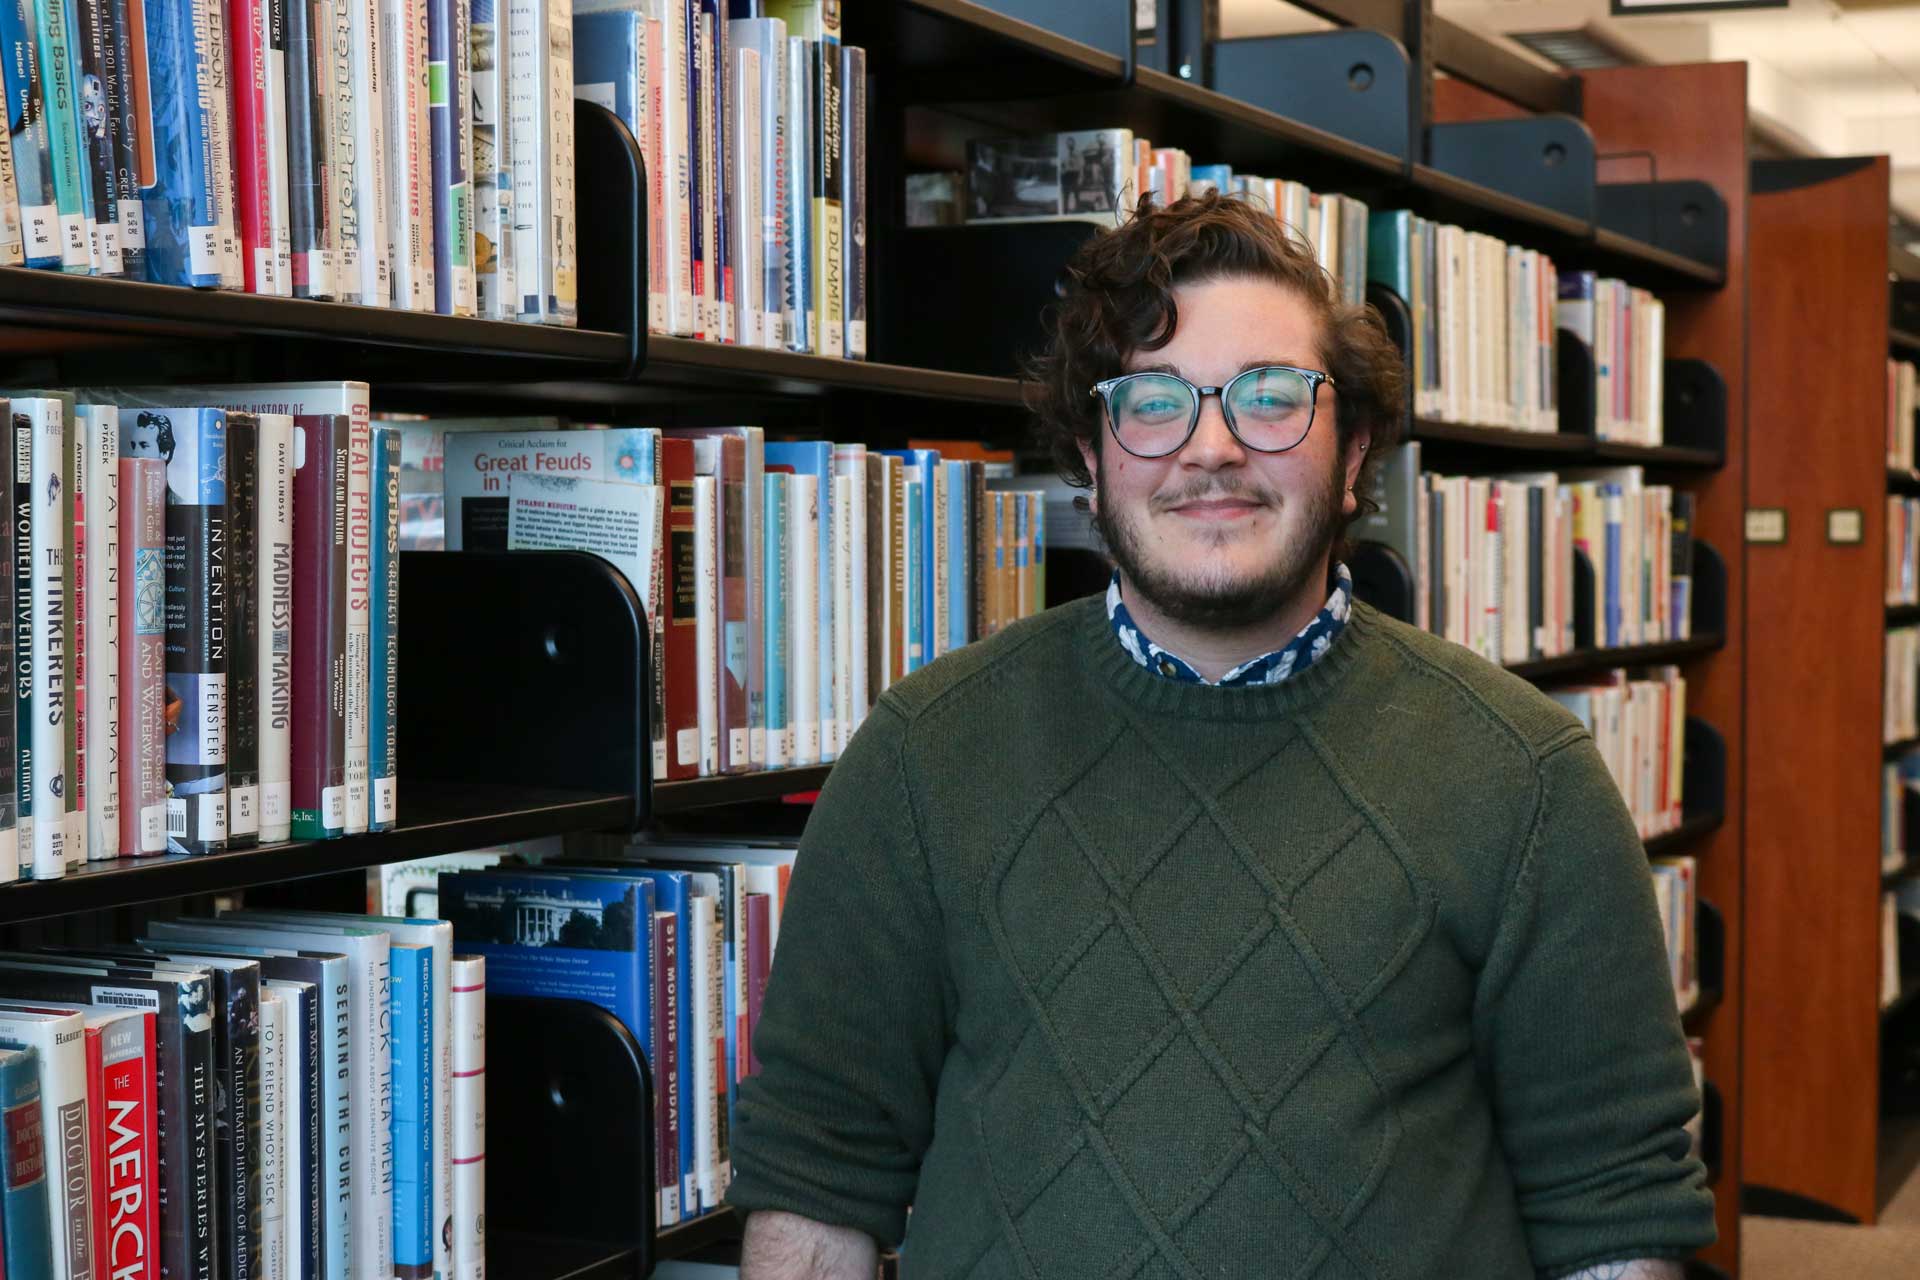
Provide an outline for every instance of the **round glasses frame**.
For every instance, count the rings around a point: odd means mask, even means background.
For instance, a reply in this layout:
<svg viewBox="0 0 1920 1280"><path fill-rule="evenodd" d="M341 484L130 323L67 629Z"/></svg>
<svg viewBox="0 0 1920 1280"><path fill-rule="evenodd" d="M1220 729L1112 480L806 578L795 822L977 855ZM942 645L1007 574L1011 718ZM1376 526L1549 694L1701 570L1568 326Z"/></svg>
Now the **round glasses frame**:
<svg viewBox="0 0 1920 1280"><path fill-rule="evenodd" d="M1090 388L1089 395L1101 399L1109 432L1120 447L1133 456L1145 459L1168 457L1180 451L1190 440L1197 426L1206 398L1217 397L1229 431L1240 444L1251 451L1264 454L1284 453L1304 442L1310 433L1316 415L1319 389L1322 384L1332 387L1336 385L1332 376L1326 372L1285 365L1266 365L1244 370L1222 386L1200 386L1176 374L1160 371L1146 371L1123 375L1098 382ZM1303 377L1309 384L1308 420L1297 441L1278 449L1262 448L1241 436L1228 393L1242 379L1275 372L1282 371ZM1148 377L1169 378L1186 386L1193 394L1193 408L1186 431L1174 445L1160 452L1144 453L1130 447L1121 438L1115 413L1114 391L1132 380Z"/></svg>

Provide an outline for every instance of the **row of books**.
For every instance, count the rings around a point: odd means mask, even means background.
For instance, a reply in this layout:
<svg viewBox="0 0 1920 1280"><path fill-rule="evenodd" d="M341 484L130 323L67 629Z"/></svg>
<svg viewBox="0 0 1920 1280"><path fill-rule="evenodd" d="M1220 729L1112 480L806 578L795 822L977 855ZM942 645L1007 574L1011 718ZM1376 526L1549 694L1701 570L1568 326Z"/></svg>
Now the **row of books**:
<svg viewBox="0 0 1920 1280"><path fill-rule="evenodd" d="M1595 373L1595 433L1600 439L1653 447L1664 443L1663 415L1665 342L1664 304L1648 291L1590 272L1573 272L1560 279L1559 327L1581 339L1591 352Z"/></svg>
<svg viewBox="0 0 1920 1280"><path fill-rule="evenodd" d="M1889 358L1887 362L1886 433L1887 466L1891 469L1909 472L1915 470L1915 436L1920 427L1920 370L1913 362Z"/></svg>
<svg viewBox="0 0 1920 1280"><path fill-rule="evenodd" d="M1886 604L1893 605L1920 603L1920 499L1890 495L1887 499L1887 533Z"/></svg>
<svg viewBox="0 0 1920 1280"><path fill-rule="evenodd" d="M1890 874L1902 870L1907 864L1910 846L1909 803L1920 798L1920 753L1907 752L1898 759L1885 762L1882 767L1881 852L1882 874Z"/></svg>
<svg viewBox="0 0 1920 1280"><path fill-rule="evenodd" d="M578 0L573 18L575 94L608 107L632 129L648 174L648 329L657 333L858 359L867 357L866 52L840 42L840 5L812 0L716 5L713 0Z"/></svg>
<svg viewBox="0 0 1920 1280"><path fill-rule="evenodd" d="M486 958L489 987L499 994L588 1000L612 1012L634 1033L651 1066L655 1084L656 1216L665 1227L721 1208L731 1175L728 1140L740 1083L758 1070L752 1043L777 945L780 917L796 852L791 843L693 843L615 846L602 856L439 874L438 900L460 946Z"/></svg>
<svg viewBox="0 0 1920 1280"><path fill-rule="evenodd" d="M1908 626L1888 629L1886 633L1883 696L1883 742L1890 744L1920 737L1920 628Z"/></svg>
<svg viewBox="0 0 1920 1280"><path fill-rule="evenodd" d="M1158 147L1122 127L969 141L964 222L985 224L1085 217L1109 226L1131 214L1144 195L1161 207L1185 196L1212 192L1245 199L1274 214L1330 273L1346 302L1362 303L1368 278L1368 205L1352 196L1313 192L1302 183L1238 173L1225 164L1195 165L1186 150ZM914 175L908 186L908 225L940 225L956 221L946 210L958 184L954 174Z"/></svg>
<svg viewBox="0 0 1920 1280"><path fill-rule="evenodd" d="M1617 647L1684 639L1690 635L1693 495L1647 482L1639 466L1481 476L1448 476L1423 470L1420 441L1405 443L1379 474L1375 511L1360 524L1358 537L1388 547L1405 567L1414 590L1414 623L1500 663L1564 655L1574 647L1575 551L1585 554L1593 569L1590 607L1597 647Z"/></svg>
<svg viewBox="0 0 1920 1280"><path fill-rule="evenodd" d="M442 476L448 549L570 549L596 552L623 570L645 603L654 635L654 776L670 779L833 761L883 690L940 655L1040 611L1045 599L1045 507L1038 492L989 487L986 461L922 447L888 451L822 441L767 441L760 427L446 432Z"/></svg>
<svg viewBox="0 0 1920 1280"><path fill-rule="evenodd" d="M1683 1013L1693 1008L1700 999L1699 967L1697 862L1691 855L1651 859L1657 906L1663 923L1676 1003Z"/></svg>
<svg viewBox="0 0 1920 1280"><path fill-rule="evenodd" d="M1409 358L1415 416L1456 423L1544 432L1558 430L1557 327L1567 325L1566 288L1591 273L1560 278L1552 261L1539 252L1506 243L1493 236L1422 218L1404 210L1372 214L1366 260L1369 279L1395 291L1408 306L1411 323Z"/></svg>
<svg viewBox="0 0 1920 1280"><path fill-rule="evenodd" d="M0 1080L9 1125L1 1199L7 1275L64 1280L96 1276L215 1278L480 1275L484 1256L485 961L453 953L452 930L444 921L244 910L220 916L153 922L128 942L0 953Z"/></svg>
<svg viewBox="0 0 1920 1280"><path fill-rule="evenodd" d="M570 0L378 0L283 7L263 0L172 0L143 6L114 0L21 0L0 12L11 170L0 165L0 261L68 272L424 311L572 325L577 299Z"/></svg>
<svg viewBox="0 0 1920 1280"><path fill-rule="evenodd" d="M0 534L0 593L13 599L13 625L0 628L0 661L13 670L17 693L0 705L0 880L57 878L87 862L162 853L203 854L296 838L323 839L397 824L398 436L370 429L365 383L116 389L16 393L4 407L13 430L0 434L0 473L13 476L16 517Z"/></svg>
<svg viewBox="0 0 1920 1280"><path fill-rule="evenodd" d="M1578 685L1548 692L1587 726L1632 815L1643 840L1677 828L1682 822L1686 711L1686 682L1678 667L1667 665L1632 673L1620 668Z"/></svg>

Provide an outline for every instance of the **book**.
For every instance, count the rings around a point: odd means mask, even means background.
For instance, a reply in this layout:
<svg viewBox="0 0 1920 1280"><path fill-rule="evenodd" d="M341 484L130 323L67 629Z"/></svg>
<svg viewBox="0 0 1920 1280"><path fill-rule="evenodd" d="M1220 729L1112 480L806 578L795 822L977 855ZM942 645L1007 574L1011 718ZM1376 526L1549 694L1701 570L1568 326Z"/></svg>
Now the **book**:
<svg viewBox="0 0 1920 1280"><path fill-rule="evenodd" d="M0 6L0 57L4 57L3 74L7 109L8 157L15 180L25 266L57 270L61 264L60 230L51 182L51 160L44 107L44 87L37 72L38 54L27 0L8 0Z"/></svg>
<svg viewBox="0 0 1920 1280"><path fill-rule="evenodd" d="M577 321L574 185L572 0L509 0L507 7L510 51L507 110L514 143L511 159L515 197L515 271L519 293L519 319L571 326Z"/></svg>
<svg viewBox="0 0 1920 1280"><path fill-rule="evenodd" d="M152 1011L109 1005L79 1006L86 1019L89 1063L89 1118L94 1187L93 1232L100 1273L131 1277L160 1276L160 1247L157 1110L157 1017Z"/></svg>
<svg viewBox="0 0 1920 1280"><path fill-rule="evenodd" d="M392 1272L397 1280L431 1280L435 1275L434 1157L435 1153L432 948L395 942L391 948L392 972L390 991L393 1030L393 1116L391 1134L394 1163L392 1202L395 1253Z"/></svg>
<svg viewBox="0 0 1920 1280"><path fill-rule="evenodd" d="M335 131L348 127L352 137L351 179L352 217L358 247L359 295L345 299L386 308L394 303L391 237L397 229L390 226L389 171L387 161L390 146L405 145L401 140L389 139L386 72L389 65L381 19L382 0L345 0L348 24L343 32L335 27L336 57L344 55L348 61L348 91L344 101L336 99Z"/></svg>
<svg viewBox="0 0 1920 1280"><path fill-rule="evenodd" d="M109 64L113 51L112 0L77 0L67 12L73 56L73 81L83 180L88 190L89 250L93 274L115 276L125 273L119 238L120 222L115 176L117 164L113 141Z"/></svg>
<svg viewBox="0 0 1920 1280"><path fill-rule="evenodd" d="M788 636L787 681L791 743L789 763L796 766L817 764L821 761L819 643L821 630L818 597L820 582L817 566L820 550L820 479L809 471L788 474L787 574Z"/></svg>
<svg viewBox="0 0 1920 1280"><path fill-rule="evenodd" d="M79 62L77 6L70 9L64 0L26 0L37 38L36 57L44 94L42 104L46 117L51 179L60 235L61 269L68 273L89 274L94 268L96 248L90 164L77 97Z"/></svg>
<svg viewBox="0 0 1920 1280"><path fill-rule="evenodd" d="M347 659L347 524L345 506L348 490L350 421L342 415L296 415L296 429L303 441L296 451L301 460L294 482L294 508L302 513L294 524L293 684L291 773L293 834L296 838L322 839L345 834L347 817L346 711Z"/></svg>
<svg viewBox="0 0 1920 1280"><path fill-rule="evenodd" d="M254 539L258 698L257 719L259 811L259 838L264 844L289 839L292 819L291 748L293 705L293 617L296 571L293 513L295 420L287 413L260 413L258 419L258 493Z"/></svg>
<svg viewBox="0 0 1920 1280"><path fill-rule="evenodd" d="M764 17L733 18L728 25L728 38L735 51L755 54L758 77L758 164L757 201L747 221L746 233L756 241L761 276L757 294L762 310L760 325L761 345L776 349L785 345L788 318L787 283L789 230L786 218L789 154L792 141L788 133L787 94L789 44L786 23L780 19Z"/></svg>
<svg viewBox="0 0 1920 1280"><path fill-rule="evenodd" d="M696 603L700 596L697 566L694 476L694 442L662 435L656 443L659 462L658 470L666 501L667 581L662 600L662 626L657 629L658 672L665 725L664 739L655 756L656 774L675 781L698 776L700 749L697 672L698 621Z"/></svg>
<svg viewBox="0 0 1920 1280"><path fill-rule="evenodd" d="M66 872L65 777L66 698L65 671L67 605L64 576L67 511L61 484L65 439L65 408L58 396L15 397L15 411L27 413L32 425L31 473L32 617L29 658L32 681L31 784L33 791L33 878L58 878Z"/></svg>
<svg viewBox="0 0 1920 1280"><path fill-rule="evenodd" d="M17 692L22 686L14 625L0 624L0 668L15 685L15 695L0 697L0 885L17 880L23 873L23 860L31 861L31 834L19 831L21 750L31 719L20 719L21 701ZM30 566L23 562L30 551L30 533L16 512L0 526L0 599L19 600L19 579L30 576ZM17 449L30 446L30 428L0 430L0 477L15 473ZM15 420L5 398L0 396L0 424L10 424Z"/></svg>
<svg viewBox="0 0 1920 1280"><path fill-rule="evenodd" d="M325 26L331 12L330 5L300 2L282 4L285 81L283 89L287 130L288 287L292 297L329 300L334 297L334 253L332 245L331 156L327 109L328 101Z"/></svg>
<svg viewBox="0 0 1920 1280"><path fill-rule="evenodd" d="M467 87L461 71L467 60L460 55L465 47L460 5L454 0L424 0L427 12L427 89L431 135L430 244L434 310L442 314L473 314L467 295L472 286L468 249L471 211L468 205L468 158L471 142L464 139L463 118Z"/></svg>
<svg viewBox="0 0 1920 1280"><path fill-rule="evenodd" d="M796 476L805 475L814 481L805 490L812 507L799 514L815 543L807 559L815 578L811 590L804 597L807 635L793 629L789 641L796 662L802 653L811 654L815 667L807 693L800 694L813 709L810 715L794 712L797 720L813 721L812 728L801 724L800 731L816 748L795 759L795 763L826 763L837 756L838 730L835 715L835 619L834 446L821 441L775 443L765 447L768 465L787 468ZM797 617L792 617L790 627L802 625Z"/></svg>
<svg viewBox="0 0 1920 1280"><path fill-rule="evenodd" d="M804 353L814 353L820 340L815 312L818 283L815 268L813 201L818 161L812 140L817 132L814 84L817 73L812 43L789 28L784 95L788 165L782 220L787 229L785 252L786 295L782 305L787 350Z"/></svg>
<svg viewBox="0 0 1920 1280"><path fill-rule="evenodd" d="M766 768L773 769L788 767L793 751L793 734L789 715L790 621L788 609L788 565L790 558L789 474L770 468L764 477L765 553L763 621L766 662Z"/></svg>
<svg viewBox="0 0 1920 1280"><path fill-rule="evenodd" d="M450 968L452 1059L451 1119L452 1205L451 1254L453 1280L484 1280L485 1157L486 969L484 957L463 953L453 957Z"/></svg>
<svg viewBox="0 0 1920 1280"><path fill-rule="evenodd" d="M323 1274L322 1233L323 1172L321 1167L322 1079L320 1011L316 987L309 982L267 977L269 964L262 962L262 993L271 992L282 1008L281 1042L282 1120L280 1128L283 1169L279 1249L284 1262L284 1275L299 1280L319 1280Z"/></svg>
<svg viewBox="0 0 1920 1280"><path fill-rule="evenodd" d="M259 991L260 1163L261 1170L258 1215L260 1226L260 1250L255 1273L262 1278L288 1275L287 1216L289 1211L287 1111L289 1084L287 1077L287 1009L279 994L264 980Z"/></svg>
<svg viewBox="0 0 1920 1280"><path fill-rule="evenodd" d="M0 1250L6 1274L16 1276L51 1276L54 1272L48 1178L48 1146L41 1108L39 1054L32 1048L0 1049L0 1120L4 1120L4 1138L0 1140L0 1215L5 1218L4 1245Z"/></svg>
<svg viewBox="0 0 1920 1280"><path fill-rule="evenodd" d="M670 428L667 434L695 439L695 473L716 476L716 516L720 614L718 624L721 732L720 769L738 773L754 767L755 758L764 762L764 659L759 615L764 528L760 507L765 460L764 433L760 427Z"/></svg>
<svg viewBox="0 0 1920 1280"><path fill-rule="evenodd" d="M393 307L411 311L435 310L433 177L429 85L431 19L428 0L378 0L381 105L384 109L382 158L384 162Z"/></svg>
<svg viewBox="0 0 1920 1280"><path fill-rule="evenodd" d="M692 479L693 493L694 549L693 564L695 635L695 682L699 776L712 776L722 772L720 681L721 608L720 561L717 481L713 475L696 474Z"/></svg>
<svg viewBox="0 0 1920 1280"><path fill-rule="evenodd" d="M400 433L392 427L377 427L373 432L372 560L369 638L369 830L389 831L397 824L399 637L399 499Z"/></svg>
<svg viewBox="0 0 1920 1280"><path fill-rule="evenodd" d="M472 0L468 24L472 153L473 268L477 316L510 320L517 317L518 297L512 262L515 217L512 178L512 137L504 108L508 105L506 40L509 30L497 0Z"/></svg>
<svg viewBox="0 0 1920 1280"><path fill-rule="evenodd" d="M288 189L284 12L274 0L241 0L229 7L234 178L238 196L235 214L245 291L273 296L292 296Z"/></svg>
<svg viewBox="0 0 1920 1280"><path fill-rule="evenodd" d="M259 770L259 661L257 524L259 516L259 424L254 415L236 412L227 414L227 467L225 606L228 672L225 710L228 775L228 848L243 848L258 845L260 825Z"/></svg>
<svg viewBox="0 0 1920 1280"><path fill-rule="evenodd" d="M446 435L443 476L447 516L446 545L448 550L507 550L508 487L513 475L526 474L644 483L650 481L654 433L644 429L515 431L509 419L501 432L461 431Z"/></svg>
<svg viewBox="0 0 1920 1280"><path fill-rule="evenodd" d="M351 420L348 437L348 465L346 499L346 629L344 710L345 714L346 809L345 830L348 835L368 830L370 818L370 737L369 706L371 659L372 559L372 435L370 421L357 416Z"/></svg>
<svg viewBox="0 0 1920 1280"><path fill-rule="evenodd" d="M64 754L62 760L65 859L68 871L77 869L88 859L84 843L86 794L85 759L86 705L82 653L85 644L86 616L84 593L85 527L84 458L88 411L78 405L73 395L55 392L68 427L60 458L61 515L65 548L61 571L61 593L66 611L64 640L58 652L58 682L64 690Z"/></svg>
<svg viewBox="0 0 1920 1280"><path fill-rule="evenodd" d="M122 739L123 709L119 678L121 615L119 588L121 577L120 421L117 406L97 404L83 407L82 455L76 472L84 482L85 506L76 499L76 544L85 548L85 561L78 575L78 587L85 597L84 609L76 607L76 624L86 628L80 650L82 687L86 690L89 714L81 764L87 788L86 827L80 842L89 860L109 860L121 853L120 815L122 770L127 750Z"/></svg>
<svg viewBox="0 0 1920 1280"><path fill-rule="evenodd" d="M91 1214L92 1194L87 1111L87 1075L84 1017L76 1012L59 1012L15 999L0 1000L0 1048L33 1049L40 1059L40 1119L44 1135L48 1185L52 1190L47 1203L49 1237L52 1242L53 1266L45 1274L53 1280L74 1280L91 1275L94 1262Z"/></svg>
<svg viewBox="0 0 1920 1280"><path fill-rule="evenodd" d="M870 532L868 509L869 494L867 446L857 444L836 444L833 449L835 481L846 481L846 491L836 490L836 507L844 503L848 516L843 554L837 564L836 592L845 592L845 608L836 597L836 655L842 655L843 689L837 690L836 718L839 722L841 751L871 707L868 638L871 629L868 602L869 552L867 542Z"/></svg>
<svg viewBox="0 0 1920 1280"><path fill-rule="evenodd" d="M853 45L841 48L840 82L842 89L840 156L841 204L844 227L839 271L844 289L843 318L844 331L843 354L852 360L867 358L867 194L866 185L868 120L867 116L866 51Z"/></svg>
<svg viewBox="0 0 1920 1280"><path fill-rule="evenodd" d="M38 782L34 764L33 738L35 722L33 695L35 665L33 661L35 602L32 543L34 418L22 405L12 412L13 490L13 625L12 670L15 692L14 739L17 877L31 878L35 871L35 799Z"/></svg>

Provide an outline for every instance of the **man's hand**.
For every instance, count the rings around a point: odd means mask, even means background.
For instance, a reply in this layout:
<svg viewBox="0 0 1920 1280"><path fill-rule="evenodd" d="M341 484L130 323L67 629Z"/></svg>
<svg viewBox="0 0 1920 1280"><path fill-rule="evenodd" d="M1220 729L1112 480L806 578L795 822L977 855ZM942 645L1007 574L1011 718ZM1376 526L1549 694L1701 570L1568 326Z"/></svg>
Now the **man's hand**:
<svg viewBox="0 0 1920 1280"><path fill-rule="evenodd" d="M756 1211L749 1216L745 1230L740 1273L743 1280L874 1280L878 1263L877 1247L871 1237L856 1229L825 1225L795 1214L773 1211ZM1648 1273L1656 1280L1668 1280L1663 1273ZM1624 1273L1637 1280L1639 1273Z"/></svg>
<svg viewBox="0 0 1920 1280"><path fill-rule="evenodd" d="M1572 1274L1564 1280L1683 1280L1683 1270L1680 1263L1666 1260L1633 1260L1600 1264Z"/></svg>

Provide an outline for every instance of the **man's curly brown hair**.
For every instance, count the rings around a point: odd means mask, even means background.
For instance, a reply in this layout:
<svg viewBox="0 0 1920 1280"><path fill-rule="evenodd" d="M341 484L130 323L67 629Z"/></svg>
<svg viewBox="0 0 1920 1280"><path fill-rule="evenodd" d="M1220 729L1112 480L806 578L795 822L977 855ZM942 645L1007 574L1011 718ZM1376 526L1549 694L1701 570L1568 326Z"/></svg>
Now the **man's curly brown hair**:
<svg viewBox="0 0 1920 1280"><path fill-rule="evenodd" d="M1084 243L1067 265L1061 300L1047 311L1048 345L1027 364L1031 402L1044 440L1061 475L1072 485L1089 488L1094 482L1078 446L1090 441L1097 456L1106 441L1100 400L1089 393L1094 383L1121 374L1133 354L1161 349L1171 340L1178 322L1175 287L1236 276L1265 279L1293 290L1315 314L1321 335L1320 359L1336 384L1336 424L1342 449L1359 429L1371 430L1371 443L1355 488L1362 516L1374 508L1368 496L1374 471L1399 441L1404 415L1405 365L1375 309L1339 301L1332 278L1276 217L1241 199L1210 193L1157 208L1144 199L1134 217Z"/></svg>

